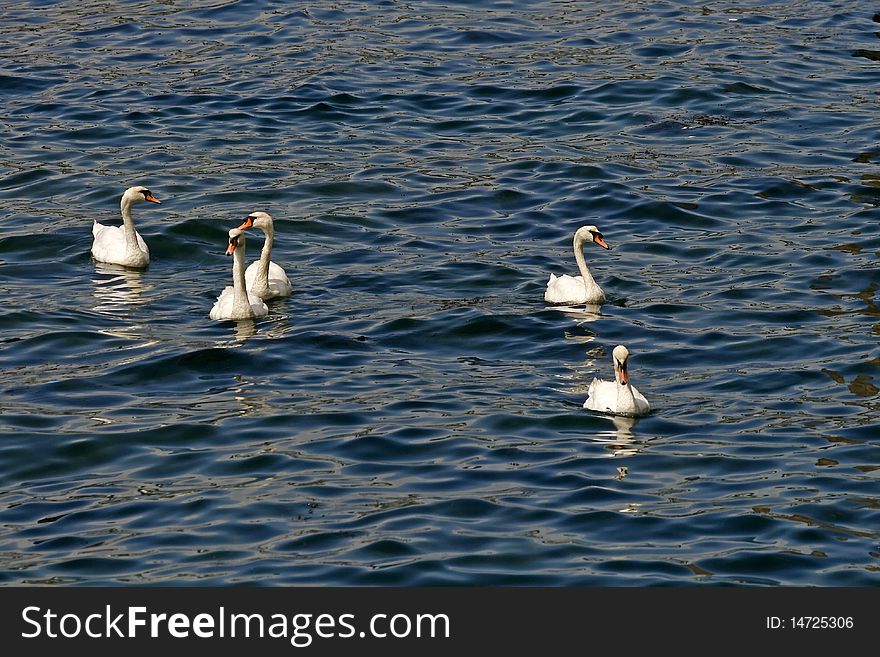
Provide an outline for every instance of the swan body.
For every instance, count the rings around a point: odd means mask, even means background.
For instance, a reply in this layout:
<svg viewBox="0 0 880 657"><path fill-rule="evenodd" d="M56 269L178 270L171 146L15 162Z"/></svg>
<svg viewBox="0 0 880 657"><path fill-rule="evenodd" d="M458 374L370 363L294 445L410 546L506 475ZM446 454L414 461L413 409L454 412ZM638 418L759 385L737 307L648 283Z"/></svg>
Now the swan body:
<svg viewBox="0 0 880 657"><path fill-rule="evenodd" d="M245 241L243 231L237 228L229 231L229 240L226 255L233 255L233 286L226 286L218 297L210 312L210 318L217 320L240 320L264 316L268 314L268 309L264 302L256 295L250 292L245 288L244 263Z"/></svg>
<svg viewBox="0 0 880 657"><path fill-rule="evenodd" d="M274 226L272 217L268 213L259 211L251 213L238 228L242 231L252 227L261 229L265 233L265 238L260 259L250 264L245 272L246 288L264 300L280 297L290 296L292 292L292 286L283 268L271 261L271 253L274 241Z"/></svg>
<svg viewBox="0 0 880 657"><path fill-rule="evenodd" d="M605 300L605 295L592 276L586 265L583 254L583 245L588 242L593 242L606 249L611 249L596 226L583 226L575 232L573 242L574 254L581 275L575 277L565 274L559 277L551 273L544 296L545 301L552 303L573 305L578 304L602 304Z"/></svg>
<svg viewBox="0 0 880 657"><path fill-rule="evenodd" d="M624 416L635 417L645 415L650 412L650 405L646 398L633 386L629 382L627 363L629 353L625 346L619 345L613 350L613 358L615 370L615 381L607 381L595 378L589 387L587 400L582 404L585 409Z"/></svg>
<svg viewBox="0 0 880 657"><path fill-rule="evenodd" d="M131 214L131 205L147 200L157 204L161 202L144 186L135 186L127 189L122 196L120 203L123 225L119 226L107 225L94 221L93 226L93 244L91 250L93 256L97 261L144 269L149 263L149 249L140 234L135 230Z"/></svg>

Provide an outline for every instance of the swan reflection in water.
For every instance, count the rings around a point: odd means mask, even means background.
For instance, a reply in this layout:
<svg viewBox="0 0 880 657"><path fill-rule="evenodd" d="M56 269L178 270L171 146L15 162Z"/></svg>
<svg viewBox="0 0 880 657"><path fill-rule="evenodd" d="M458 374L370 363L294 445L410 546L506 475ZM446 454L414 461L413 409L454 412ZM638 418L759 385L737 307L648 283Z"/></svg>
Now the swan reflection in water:
<svg viewBox="0 0 880 657"><path fill-rule="evenodd" d="M143 279L141 271L114 264L94 261L97 276L93 279L95 304L92 309L98 313L116 316L123 315L148 301L147 294L155 287Z"/></svg>
<svg viewBox="0 0 880 657"><path fill-rule="evenodd" d="M578 326L599 320L601 317L601 306L597 304L583 304L579 305L568 305L554 306L553 309L564 313L570 318L574 320Z"/></svg>
<svg viewBox="0 0 880 657"><path fill-rule="evenodd" d="M291 333L295 328L289 322L289 316L282 312L273 312L268 321L264 320L258 323L255 319L229 320L226 324L231 324L232 334L229 343L240 342L255 336L265 339L274 340L282 339Z"/></svg>
<svg viewBox="0 0 880 657"><path fill-rule="evenodd" d="M638 418L622 416L610 415L606 417L613 423L615 428L597 432L594 436L594 442L601 444L610 452L607 456L613 457L632 456L640 452L642 443L636 440L632 430L638 421Z"/></svg>
<svg viewBox="0 0 880 657"><path fill-rule="evenodd" d="M253 336L257 333L256 325L253 319L244 319L240 320L234 321L233 330L234 334L233 337L235 341L241 342Z"/></svg>
<svg viewBox="0 0 880 657"><path fill-rule="evenodd" d="M645 449L646 442L635 438L632 430L639 420L633 417L609 415L605 417L613 423L615 428L597 432L591 437L591 441L601 445L607 450L603 455L609 458L631 457L640 453ZM629 475L629 466L623 465L615 468L609 468L604 472L605 476L610 477L619 482L624 481ZM635 514L640 513L641 503L631 501L617 511L621 513L628 513Z"/></svg>
<svg viewBox="0 0 880 657"><path fill-rule="evenodd" d="M100 329L101 333L120 338L137 340L148 339L147 345L155 344L159 341L151 339L151 333L143 319L143 311L134 312L141 306L149 302L155 286L145 280L142 271L115 264L94 261L96 276L92 279L94 304L91 309L96 313L119 319L128 319L134 323L126 326L114 325Z"/></svg>

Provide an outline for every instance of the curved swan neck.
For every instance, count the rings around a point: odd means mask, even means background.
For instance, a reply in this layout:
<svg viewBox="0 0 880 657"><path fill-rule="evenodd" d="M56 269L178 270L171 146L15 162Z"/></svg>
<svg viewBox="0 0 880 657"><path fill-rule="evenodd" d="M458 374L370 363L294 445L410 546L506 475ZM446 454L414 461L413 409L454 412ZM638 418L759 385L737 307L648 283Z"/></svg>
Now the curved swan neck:
<svg viewBox="0 0 880 657"><path fill-rule="evenodd" d="M243 236L240 236L236 247L233 253L233 312L237 315L250 316L250 304L245 284L245 271L244 262L245 248Z"/></svg>
<svg viewBox="0 0 880 657"><path fill-rule="evenodd" d="M258 266L258 271L257 278L260 282L264 282L268 288L268 273L271 257L271 253L274 240L274 225L270 222L265 225L263 229L265 237Z"/></svg>
<svg viewBox="0 0 880 657"><path fill-rule="evenodd" d="M576 234L573 243L575 258L581 275L584 281L586 288L596 287L597 285L586 264L583 252L583 246L587 240L581 234Z"/></svg>
<svg viewBox="0 0 880 657"><path fill-rule="evenodd" d="M123 223L123 230L125 238L126 248L126 252L139 252L136 233L131 213L131 208L132 202L128 196L124 195L121 200L120 205Z"/></svg>

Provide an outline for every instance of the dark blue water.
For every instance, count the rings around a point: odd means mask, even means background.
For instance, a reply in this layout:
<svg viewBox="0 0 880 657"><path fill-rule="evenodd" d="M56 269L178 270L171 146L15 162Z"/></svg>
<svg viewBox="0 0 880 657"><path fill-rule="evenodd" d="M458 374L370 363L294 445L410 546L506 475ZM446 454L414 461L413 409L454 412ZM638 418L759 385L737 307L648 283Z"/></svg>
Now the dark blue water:
<svg viewBox="0 0 880 657"><path fill-rule="evenodd" d="M877 121L878 25L863 2L604 2L325 2L55 3L3 2L0 39L0 583L53 584L865 585L880 582L879 270L880 126ZM272 301L268 318L238 324L207 319L214 298L231 279L225 232L258 208L276 217L276 254L295 286L292 298ZM153 261L143 273L95 263L89 258L92 219L114 220L124 188L146 184L164 203L135 206L135 222L150 246ZM587 249L588 263L609 298L599 314L548 307L541 298L549 273L577 273L569 241L577 226L597 224L614 250ZM646 419L614 420L581 409L592 376L611 377L611 349L621 342L631 349L631 379L656 407ZM262 239L247 242L253 259Z"/></svg>

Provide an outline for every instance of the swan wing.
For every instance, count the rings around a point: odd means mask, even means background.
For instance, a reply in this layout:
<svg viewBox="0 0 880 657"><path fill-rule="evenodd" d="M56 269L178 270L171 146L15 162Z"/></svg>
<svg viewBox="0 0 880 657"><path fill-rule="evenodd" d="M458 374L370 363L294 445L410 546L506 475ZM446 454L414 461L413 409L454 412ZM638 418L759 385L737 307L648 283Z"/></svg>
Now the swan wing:
<svg viewBox="0 0 880 657"><path fill-rule="evenodd" d="M268 314L268 308L262 299L258 296L248 291L248 298L254 317L261 317Z"/></svg>
<svg viewBox="0 0 880 657"><path fill-rule="evenodd" d="M268 284L272 297L285 297L292 295L292 285L283 268L273 262L270 262L268 273Z"/></svg>
<svg viewBox="0 0 880 657"><path fill-rule="evenodd" d="M290 296L292 292L292 286L287 276L282 267L273 262L270 262L268 272L268 282L269 292L262 297L264 299L270 299L280 297ZM259 261L254 261L248 267L245 272L245 280L246 286L249 290L254 288L257 276Z"/></svg>
<svg viewBox="0 0 880 657"><path fill-rule="evenodd" d="M544 300L550 303L567 304L602 303L605 299L604 292L596 285L588 291L581 275L575 277L565 274L558 277L551 274L545 293Z"/></svg>
<svg viewBox="0 0 880 657"><path fill-rule="evenodd" d="M233 305L234 290L232 286L227 286L217 298L208 316L212 319L226 319L230 317Z"/></svg>
<svg viewBox="0 0 880 657"><path fill-rule="evenodd" d="M588 389L588 399L583 403L583 408L606 413L615 413L617 404L617 391L615 382L595 378Z"/></svg>
<svg viewBox="0 0 880 657"><path fill-rule="evenodd" d="M126 246L125 234L123 226L106 225L95 221L93 225L93 243L91 251L94 258L98 261L129 266L143 266L149 259L149 250L141 235L135 232L139 249L145 257L132 260L129 256Z"/></svg>
<svg viewBox="0 0 880 657"><path fill-rule="evenodd" d="M631 386L636 408L635 415L645 415L649 413L651 409L650 404L644 395L638 391L638 389L633 386Z"/></svg>
<svg viewBox="0 0 880 657"><path fill-rule="evenodd" d="M269 264L268 275L269 279L287 280L289 285L289 280L283 268L271 260Z"/></svg>
<svg viewBox="0 0 880 657"><path fill-rule="evenodd" d="M234 319L241 319L241 317L235 317L234 308L234 288L227 285L218 297L213 306L209 315L211 319L219 320ZM261 317L268 314L268 308L264 302L255 294L248 292L248 301L254 317Z"/></svg>
<svg viewBox="0 0 880 657"><path fill-rule="evenodd" d="M292 287L289 279L284 279L270 278L268 282L269 287L272 298L277 297L286 297L292 295Z"/></svg>
<svg viewBox="0 0 880 657"><path fill-rule="evenodd" d="M146 243L138 231L135 234L137 239L138 245L141 251L149 258L149 251L148 247Z"/></svg>
<svg viewBox="0 0 880 657"><path fill-rule="evenodd" d="M552 274L548 281L544 297L546 302L555 303L577 303L585 298L585 289L583 280L580 276L574 277L568 275L556 276Z"/></svg>
<svg viewBox="0 0 880 657"><path fill-rule="evenodd" d="M650 405L646 398L634 387L630 386L633 394L633 406L626 404L624 408L619 408L618 385L615 381L606 381L599 379L594 379L589 388L588 397L583 406L586 409L606 413L635 417L645 415L650 412Z"/></svg>
<svg viewBox="0 0 880 657"><path fill-rule="evenodd" d="M258 261L254 261L246 268L245 273L245 284L248 289L252 288L257 276L258 266Z"/></svg>
<svg viewBox="0 0 880 657"><path fill-rule="evenodd" d="M107 231L105 230L113 228L117 229L120 227L102 224L97 221L93 221L93 239L98 240L100 235Z"/></svg>
<svg viewBox="0 0 880 657"><path fill-rule="evenodd" d="M102 262L119 263L124 259L125 253L125 240L122 226L105 225L95 221L93 224L93 236L94 238L91 252L95 259Z"/></svg>

